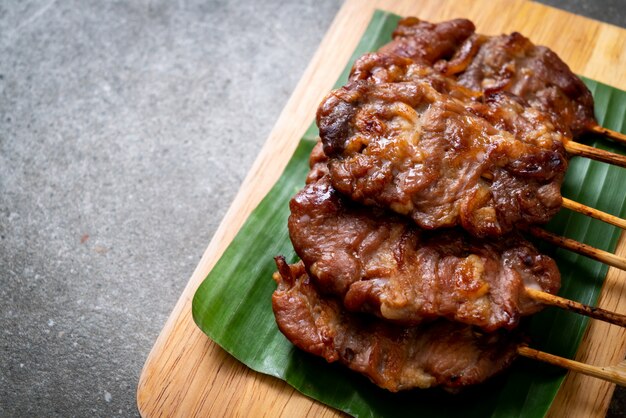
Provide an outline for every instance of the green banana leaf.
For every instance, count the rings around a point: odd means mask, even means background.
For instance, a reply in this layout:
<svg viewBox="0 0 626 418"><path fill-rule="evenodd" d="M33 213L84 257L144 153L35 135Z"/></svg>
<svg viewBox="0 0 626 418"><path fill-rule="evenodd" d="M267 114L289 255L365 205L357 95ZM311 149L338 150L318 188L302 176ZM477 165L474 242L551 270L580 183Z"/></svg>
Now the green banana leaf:
<svg viewBox="0 0 626 418"><path fill-rule="evenodd" d="M407 415L425 417L541 417L545 415L565 375L565 371L522 358L507 372L484 384L455 395L437 389L419 390L393 394L378 388L363 377L335 364L331 364L295 349L277 329L271 307L271 296L276 286L271 277L275 269L273 257L281 253L291 262L297 259L289 241L287 229L288 201L303 186L308 167L308 155L314 144L318 132L313 124L303 138L280 179L251 215L211 272L198 289L193 300L193 317L198 326L214 341L239 360L254 370L283 379L302 393L349 414L360 417L379 417ZM573 158L562 189L563 195L579 202L622 217L626 216L626 170L582 158ZM569 358L574 356L588 322L587 318L554 308L547 308L526 323L533 347ZM541 249L555 258L562 274L562 296L589 304L595 304L607 269L605 265L567 251L538 243ZM609 251L615 251L620 229L564 209L547 226L548 230ZM623 133L626 116L626 92L585 79L596 100L596 114L600 125ZM355 58L388 42L399 16L377 10L338 85L345 83L350 66ZM596 147L623 153L625 148L598 137L588 137L585 142Z"/></svg>

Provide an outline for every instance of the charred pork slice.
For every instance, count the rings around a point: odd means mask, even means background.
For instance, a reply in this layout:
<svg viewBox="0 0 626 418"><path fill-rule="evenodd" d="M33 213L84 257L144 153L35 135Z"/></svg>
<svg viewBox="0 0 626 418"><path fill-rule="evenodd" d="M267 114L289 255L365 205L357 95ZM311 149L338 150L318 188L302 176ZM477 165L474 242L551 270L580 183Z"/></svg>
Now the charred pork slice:
<svg viewBox="0 0 626 418"><path fill-rule="evenodd" d="M555 263L551 258L541 254L528 242L517 234L490 241L473 238L459 229L425 232L403 218L379 209L361 206L343 197L333 189L326 176L311 182L290 201L289 234L294 247L321 293L337 296L348 310L369 313L405 325L413 325L439 317L477 326L487 331L503 328L512 329L518 324L521 317L539 311L543 306L525 296L526 287L556 294L560 285L560 275Z"/></svg>
<svg viewBox="0 0 626 418"><path fill-rule="evenodd" d="M516 334L503 333L485 334L467 325L441 320L415 327L404 328L376 319L366 318L344 311L339 302L321 296L310 281L301 263L289 266L282 257L276 257L278 272L274 276L278 286L272 297L273 310L279 329L298 348L332 362L339 362L367 377L378 386L392 391L439 386L449 389L454 389L482 382L507 368L515 358L519 339Z"/></svg>
<svg viewBox="0 0 626 418"><path fill-rule="evenodd" d="M493 37L474 33L474 24L466 19L458 19L434 24L409 17L400 21L391 42L381 47L379 51L411 59L416 63L430 65L449 76L457 76L461 84L476 91L485 92L505 91L519 96L532 106L550 114L556 127L567 135L579 136L595 124L593 97L588 89L559 56L547 47L534 45L529 39L516 32Z"/></svg>
<svg viewBox="0 0 626 418"><path fill-rule="evenodd" d="M355 80L328 95L318 108L317 119L325 154L329 157L330 177L335 188L355 201L385 208L410 217L422 228L434 229L459 225L476 237L497 237L517 227L547 222L561 208L560 188L568 162L561 150L554 147L543 148L534 143L521 141L508 131L498 129L479 112L489 114L489 110L472 109L463 101L437 91L429 80L373 83L367 80Z"/></svg>

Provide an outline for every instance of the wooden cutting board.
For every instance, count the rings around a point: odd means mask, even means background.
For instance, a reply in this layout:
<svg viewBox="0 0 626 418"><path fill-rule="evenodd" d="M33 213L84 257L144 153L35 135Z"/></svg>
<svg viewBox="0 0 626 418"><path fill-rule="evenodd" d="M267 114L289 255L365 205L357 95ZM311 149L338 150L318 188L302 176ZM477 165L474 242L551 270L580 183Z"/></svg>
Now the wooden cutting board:
<svg viewBox="0 0 626 418"><path fill-rule="evenodd" d="M346 0L296 88L190 280L150 353L140 377L137 398L139 410L143 417L164 416L269 416L273 417L338 416L342 414L302 395L280 380L254 372L241 364L209 339L193 322L191 308L194 293L251 212L278 178L304 132L313 118L318 104L331 88L349 59L376 8L390 11L400 15L412 15L434 22L464 16L475 22L479 33L494 34L517 31L529 36L535 43L550 46L570 65L574 72L626 90L626 30L534 3L520 0L479 1L441 0ZM615 385L570 372L550 411L552 417L600 417L605 416ZM597 321L591 321L577 356L578 360L597 365L613 365L624 359L626 352L626 330ZM613 311L626 312L626 272L610 268L599 305ZM626 235L622 234L617 252L626 257Z"/></svg>

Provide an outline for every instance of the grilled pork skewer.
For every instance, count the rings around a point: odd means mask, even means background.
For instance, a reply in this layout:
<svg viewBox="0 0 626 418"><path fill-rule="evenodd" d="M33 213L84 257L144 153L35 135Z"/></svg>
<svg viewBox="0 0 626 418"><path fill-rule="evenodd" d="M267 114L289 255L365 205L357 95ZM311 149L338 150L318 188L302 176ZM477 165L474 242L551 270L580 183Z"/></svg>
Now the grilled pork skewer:
<svg viewBox="0 0 626 418"><path fill-rule="evenodd" d="M537 143L546 134L553 130L551 141L557 140L561 142L569 155L588 158L626 168L626 156L588 146L574 141L571 132L565 128L557 129L554 116L540 108L532 107L522 99L507 91L491 90L474 90L424 64L420 64L411 59L396 55L390 55L378 52L366 54L358 59L353 66L350 77L351 81L368 81L376 84L415 81L427 82L438 92L451 96L465 105L473 112L486 119L496 127L510 132L524 142ZM581 84L578 88L586 88ZM592 106L594 100L589 99Z"/></svg>
<svg viewBox="0 0 626 418"><path fill-rule="evenodd" d="M406 18L401 21L393 36L393 41L380 50L395 57L364 57L356 63L353 69L353 78L368 79L377 82L430 77L433 86L452 93L466 102L479 93L488 96L502 92L514 94L532 107L550 116L554 125L564 134L561 140L568 153L626 167L626 156L608 152L573 141L572 136L579 136L586 132L605 135L619 142L626 143L626 136L599 126L594 117L593 97L584 84L554 52L545 47L537 46L519 33L490 37L473 33L473 25L470 21L462 19L433 24L414 18ZM622 269L626 269L626 259L617 256L572 240L551 234L534 227L534 235L602 262ZM564 206L623 228L626 224L625 220L564 198ZM415 68L415 64L433 67L443 75L456 78L456 83ZM435 50L441 53L428 56L421 55L420 50ZM495 123L500 113L482 114ZM440 41L441 47L432 45ZM459 89L460 85L468 90ZM456 42L456 47L450 46ZM510 106L510 101L504 105Z"/></svg>
<svg viewBox="0 0 626 418"><path fill-rule="evenodd" d="M278 271L273 277L278 286L272 297L272 305L279 330L297 347L312 354L323 357L329 362L339 362L370 379L374 384L393 392L415 388L428 388L438 386L452 391L487 380L506 369L518 355L545 362L603 379L622 385L626 384L626 374L621 367L595 367L529 348L517 332L500 332L485 334L467 325L440 320L414 327L404 328L381 320L365 318L345 311L337 301L320 295L307 275L302 263L289 266L283 257L276 257Z"/></svg>
<svg viewBox="0 0 626 418"><path fill-rule="evenodd" d="M523 226L546 223L561 207L560 187L567 167L567 158L558 132L540 128L526 131L528 138L524 141L509 131L518 129L495 126L478 111L489 115L493 109L468 109L465 103L437 90L426 80L385 83L372 83L365 80L355 80L328 95L318 109L317 120L325 153L329 158L330 178L334 188L358 202L389 209L411 218L422 228L430 230L458 225L476 237L496 237ZM488 182L480 178L488 172L494 181Z"/></svg>
<svg viewBox="0 0 626 418"><path fill-rule="evenodd" d="M275 257L278 270L273 276L278 286L272 297L272 305L278 328L298 348L332 362L338 362L367 377L378 386L393 392L415 388L427 388L439 386L449 390L455 390L482 382L506 369L517 356L517 348L522 340L518 333L501 332L492 334L485 334L468 325L447 321L442 319L415 327L406 328L375 318L365 317L346 311L337 300L321 296L307 275L302 263L288 265L283 257Z"/></svg>
<svg viewBox="0 0 626 418"><path fill-rule="evenodd" d="M544 306L526 295L525 288L530 287L550 293L556 293L560 285L560 274L552 258L540 254L532 245L516 233L493 240L475 239L458 228L431 232L422 230L407 220L393 214L356 204L341 196L331 186L327 175L306 185L290 202L289 233L294 248L321 292L337 296L349 311L365 312L405 325L412 325L440 317L477 326L487 331L515 328L522 317L538 312Z"/></svg>
<svg viewBox="0 0 626 418"><path fill-rule="evenodd" d="M544 223L560 209L559 189L566 166L566 152L626 166L626 157L578 144L557 131L545 113L527 106L516 97L501 93L489 97L486 103L478 102L471 91L452 80L402 57L376 53L363 56L354 64L349 84L329 94L319 107L317 120L326 153L331 157L331 178L335 187L352 198L365 204L382 206L412 217L422 228L433 229L459 224L477 237L496 236L518 227L535 223ZM475 177L498 172L498 186L483 184Z"/></svg>
<svg viewBox="0 0 626 418"><path fill-rule="evenodd" d="M600 126L595 119L593 97L584 84L554 52L546 47L534 45L529 39L516 32L508 35L488 36L475 33L475 28L472 22L466 19L457 19L434 24L411 16L401 20L393 34L393 41L380 48L381 52L408 58L414 62L432 67L446 76L458 78L459 83L472 90L491 93L504 90L520 97L533 107L551 115L555 124L564 133L576 137L586 133L601 135L626 145L626 135Z"/></svg>
<svg viewBox="0 0 626 418"><path fill-rule="evenodd" d="M473 112L483 117L493 124L510 132L527 142L539 144L547 144L541 137L548 136L548 141L552 140L565 144L565 149L572 148L573 141L558 133L552 132L554 128L551 121L545 113L528 107L514 97L499 94L489 97L486 105L476 101L484 100L483 93L471 90L459 84L451 78L441 75L429 67L415 63L413 60L395 55L384 54L379 52L366 54L358 59L353 66L350 76L351 81L368 81L375 84L410 81L421 81L426 82L439 92L447 94L464 103ZM626 221L622 219L576 202L563 198L563 206L626 229ZM494 179L489 173L483 173L483 178ZM616 155L619 159L626 160L624 156Z"/></svg>
<svg viewBox="0 0 626 418"><path fill-rule="evenodd" d="M348 310L366 312L406 325L412 325L441 316L448 319L478 326L488 331L515 327L522 316L537 312L544 305L552 305L626 327L626 316L598 309L552 295L558 290L560 280L556 265L550 258L539 254L532 245L516 235L489 242L473 239L458 230L438 231L432 234L422 231L398 217L356 205L339 196L329 184L323 155L318 155L319 147L312 155L313 168L307 186L290 201L289 231L294 248L303 261L311 277L323 292L337 296L343 301Z"/></svg>

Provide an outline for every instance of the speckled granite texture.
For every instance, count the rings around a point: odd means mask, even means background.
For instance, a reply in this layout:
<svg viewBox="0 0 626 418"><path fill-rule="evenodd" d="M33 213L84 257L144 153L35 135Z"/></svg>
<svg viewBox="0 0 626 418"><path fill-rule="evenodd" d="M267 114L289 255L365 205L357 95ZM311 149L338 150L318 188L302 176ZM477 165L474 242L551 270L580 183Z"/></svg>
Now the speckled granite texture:
<svg viewBox="0 0 626 418"><path fill-rule="evenodd" d="M0 1L0 331L0 416L112 417L137 415L135 396L138 378L147 354L261 146L341 4L339 0L289 2L240 0L232 1ZM626 11L623 0L547 1L568 10L625 27ZM624 416L624 392L617 394L610 411L611 417Z"/></svg>

